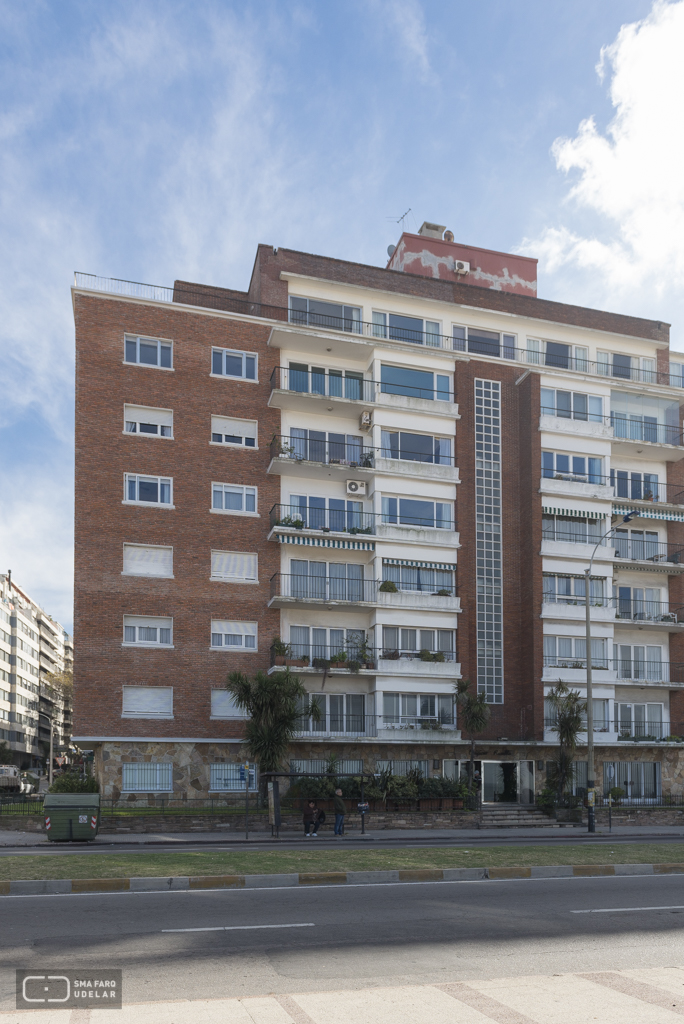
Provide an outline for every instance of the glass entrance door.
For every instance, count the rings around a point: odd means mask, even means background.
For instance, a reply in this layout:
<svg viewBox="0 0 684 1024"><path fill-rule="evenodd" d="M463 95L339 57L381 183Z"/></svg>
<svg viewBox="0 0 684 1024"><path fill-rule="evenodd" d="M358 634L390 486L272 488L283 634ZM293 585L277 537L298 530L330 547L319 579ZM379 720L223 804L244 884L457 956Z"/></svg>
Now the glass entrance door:
<svg viewBox="0 0 684 1024"><path fill-rule="evenodd" d="M522 804L534 804L534 761L519 761L519 802Z"/></svg>
<svg viewBox="0 0 684 1024"><path fill-rule="evenodd" d="M482 762L482 798L484 803L518 803L518 762Z"/></svg>

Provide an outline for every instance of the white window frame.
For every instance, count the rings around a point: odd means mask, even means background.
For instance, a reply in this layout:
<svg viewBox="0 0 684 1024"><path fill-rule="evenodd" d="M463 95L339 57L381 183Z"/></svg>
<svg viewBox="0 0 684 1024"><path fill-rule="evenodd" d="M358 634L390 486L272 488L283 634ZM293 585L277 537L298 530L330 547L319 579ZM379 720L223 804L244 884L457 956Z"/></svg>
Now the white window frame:
<svg viewBox="0 0 684 1024"><path fill-rule="evenodd" d="M123 762L122 767L122 792L136 793L173 792L173 764L169 762ZM146 774L150 776L154 775L153 781L157 784L153 786L132 785L132 777L138 774ZM131 769L144 769L145 771L138 772Z"/></svg>
<svg viewBox="0 0 684 1024"><path fill-rule="evenodd" d="M122 550L123 564L125 567L125 552L127 548L135 548L153 551L162 551L171 552L171 562L173 567L173 546L169 545L152 545L124 542ZM124 567L121 574L125 576L130 576L139 578L160 579L174 579L173 568L170 574L144 573L138 573L126 572Z"/></svg>
<svg viewBox="0 0 684 1024"><path fill-rule="evenodd" d="M124 418L123 433L127 436L136 437L157 438L163 438L170 441L174 438L173 429L173 410L159 407L150 407L138 406L127 402L124 406ZM171 420L171 424L152 424L159 427L158 433L144 432L140 431L140 424L150 422L139 418L131 419L131 413L127 413L127 410L136 410L139 412L144 409L151 414L156 414L161 413L170 414ZM128 430L128 422L135 424L135 430ZM165 434L160 433L164 429L169 429L171 433Z"/></svg>
<svg viewBox="0 0 684 1024"><path fill-rule="evenodd" d="M461 351L479 358L490 359L500 359L509 362L520 361L518 346L518 334L509 331L495 330L488 328L451 322L451 343L454 351ZM469 330L481 331L491 334L497 334L499 338L499 355L474 352L470 353L469 346ZM456 338L455 330L464 332L462 338ZM454 343L458 341L463 343L463 347L459 347ZM504 351L514 354L503 355Z"/></svg>
<svg viewBox="0 0 684 1024"><path fill-rule="evenodd" d="M220 482L212 481L211 487L210 504L210 512L223 515L230 515L252 517L259 517L258 508L258 488L251 485L243 485L226 482ZM254 497L255 511L240 510L220 508L214 508L214 488L226 488L227 487L241 489L243 497L243 506L245 505L247 492L254 491ZM224 502L225 497L221 498Z"/></svg>
<svg viewBox="0 0 684 1024"><path fill-rule="evenodd" d="M243 721L250 717L244 709L236 707L228 692L225 688L215 688L211 689L211 719L216 720L226 721L230 720L235 721ZM214 695L222 697L221 701L217 700L215 704L224 703L230 713L224 714L215 713L219 710L215 705Z"/></svg>
<svg viewBox="0 0 684 1024"><path fill-rule="evenodd" d="M372 336L413 345L418 345L424 348L442 348L443 330L443 322L439 320L433 320L426 317L421 317L406 313L399 313L395 310L373 308L371 312L372 329ZM423 337L423 342L414 342L407 339L390 339L390 328L389 319L390 315L400 316L421 321L423 326L420 332ZM427 337L438 339L436 344L428 343ZM427 325L436 327L437 331L427 331Z"/></svg>
<svg viewBox="0 0 684 1024"><path fill-rule="evenodd" d="M210 627L210 650L238 653L256 653L258 649L258 623L254 621L242 620L211 620ZM228 635L242 637L242 644L225 644L223 638ZM228 632L224 629L215 628L222 624L235 627L236 631ZM221 634L222 640L220 644L214 644L215 636ZM244 640L253 638L254 646L246 644ZM254 627L249 631L244 627Z"/></svg>
<svg viewBox="0 0 684 1024"><path fill-rule="evenodd" d="M145 474L124 473L124 498L121 504L143 507L170 509L176 508L173 502L173 478L164 477ZM136 481L136 493L139 493L138 487L139 481L156 481L159 489L162 484L168 484L170 489L170 502L160 502L142 501L138 499L129 499L128 496L129 483L132 478Z"/></svg>
<svg viewBox="0 0 684 1024"><path fill-rule="evenodd" d="M211 549L211 564L210 577L211 581L239 584L254 585L259 583L258 572L258 553L254 552L245 552L216 549ZM214 555L227 555L248 556L254 558L254 563L255 573L254 577L248 577L217 575L214 574Z"/></svg>
<svg viewBox="0 0 684 1024"><path fill-rule="evenodd" d="M245 782L240 780L240 769L244 766L239 763L210 763L210 779L209 792L245 792ZM249 763L248 774L249 772L248 789L250 793L258 790L258 771L255 764ZM223 785L214 785L221 782L228 783Z"/></svg>
<svg viewBox="0 0 684 1024"><path fill-rule="evenodd" d="M219 447L225 447L250 450L255 451L259 449L258 440L258 420L250 420L234 417L228 417L217 414L212 414L210 428L210 440L208 444ZM237 424L254 423L254 438L243 436L241 442L228 441L224 440L220 441L215 441L214 436L215 432L213 428L215 418L230 422ZM248 440L253 440L255 444L251 445L244 443ZM225 438L225 432L221 435Z"/></svg>
<svg viewBox="0 0 684 1024"><path fill-rule="evenodd" d="M173 687L165 686L160 687L143 685L124 684L122 688L122 718L132 718L150 720L171 720L174 718L173 707L174 696L173 691ZM159 691L165 693L167 701L170 693L169 711L159 712L148 710L143 710L138 712L126 709L126 701L132 691Z"/></svg>
<svg viewBox="0 0 684 1024"><path fill-rule="evenodd" d="M258 353L246 350L235 350L217 346L213 346L211 352L211 363L210 376L219 379L239 380L247 383L251 383L255 384L259 383L259 366ZM226 354L233 356L240 356L242 360L242 367L243 373L239 375L228 374L224 372L219 374L214 372L214 353L221 353L222 357L222 364L225 369L225 358ZM246 362L246 357L254 357L255 363L255 374L254 378L245 376Z"/></svg>
<svg viewBox="0 0 684 1024"><path fill-rule="evenodd" d="M123 361L124 365L130 366L135 365L153 369L157 369L174 372L173 347L173 342L169 339L164 339L128 334L124 334L124 356ZM141 363L139 358L141 342L148 344L156 344L157 348L157 364L145 363ZM161 365L161 346L169 347L170 351L171 366L167 367ZM130 361L126 358L128 343L135 342L136 346L136 361Z"/></svg>
<svg viewBox="0 0 684 1024"><path fill-rule="evenodd" d="M127 647L161 649L168 650L173 648L173 617L129 615L125 614L123 618L123 637L122 646ZM159 640L153 641L142 640L138 639L138 633L140 628L156 628L158 632L162 629L168 629L170 633L170 642L166 643ZM136 629L135 640L126 640L126 627Z"/></svg>

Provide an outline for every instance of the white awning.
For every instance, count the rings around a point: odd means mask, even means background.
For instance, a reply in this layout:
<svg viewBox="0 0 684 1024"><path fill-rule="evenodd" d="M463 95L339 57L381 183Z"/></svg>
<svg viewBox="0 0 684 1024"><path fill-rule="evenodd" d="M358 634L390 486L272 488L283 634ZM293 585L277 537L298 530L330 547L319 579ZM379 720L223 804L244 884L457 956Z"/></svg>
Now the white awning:
<svg viewBox="0 0 684 1024"><path fill-rule="evenodd" d="M277 534L276 537L280 543L309 546L343 549L375 551L375 542L337 539L335 538L313 537L289 534Z"/></svg>
<svg viewBox="0 0 684 1024"><path fill-rule="evenodd" d="M613 505L613 515L625 515L631 512L638 512L642 518L654 519L678 522L684 522L684 513L658 509L654 506L650 506L645 509L641 507L622 505Z"/></svg>
<svg viewBox="0 0 684 1024"><path fill-rule="evenodd" d="M542 509L543 514L552 515L556 515L574 517L581 517L595 519L601 519L606 517L606 513L593 510L569 509L556 508L543 506Z"/></svg>
<svg viewBox="0 0 684 1024"><path fill-rule="evenodd" d="M456 564L409 560L394 558L383 558L383 564L388 564L397 565L420 568L434 569L448 571L455 571L457 567Z"/></svg>

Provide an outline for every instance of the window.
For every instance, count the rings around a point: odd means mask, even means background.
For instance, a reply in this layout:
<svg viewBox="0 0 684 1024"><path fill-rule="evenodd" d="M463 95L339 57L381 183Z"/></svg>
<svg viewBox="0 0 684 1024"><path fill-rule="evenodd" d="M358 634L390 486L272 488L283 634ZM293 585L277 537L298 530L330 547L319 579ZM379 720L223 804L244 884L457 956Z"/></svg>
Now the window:
<svg viewBox="0 0 684 1024"><path fill-rule="evenodd" d="M225 689L212 689L211 694L211 718L230 719L244 719L248 717L246 711L235 704L233 695Z"/></svg>
<svg viewBox="0 0 684 1024"><path fill-rule="evenodd" d="M452 329L453 343L454 350L510 359L516 359L516 336L511 334L504 334L479 328L459 326L454 325Z"/></svg>
<svg viewBox="0 0 684 1024"><path fill-rule="evenodd" d="M414 499L382 496L382 523L392 524L411 525L427 528L453 529L452 512L453 507L451 503L434 502Z"/></svg>
<svg viewBox="0 0 684 1024"><path fill-rule="evenodd" d="M617 618L641 621L667 622L676 621L676 613L669 612L669 602L661 600L662 593L661 588L619 586L615 588L617 595Z"/></svg>
<svg viewBox="0 0 684 1024"><path fill-rule="evenodd" d="M568 480L593 484L601 484L605 482L602 472L603 462L602 458L589 457L542 451L542 477L546 478Z"/></svg>
<svg viewBox="0 0 684 1024"><path fill-rule="evenodd" d="M291 759L289 763L291 773L316 773L325 774L329 763L327 760L319 759ZM345 774L353 774L362 775L364 768L364 763L362 759L343 759L337 762L339 772Z"/></svg>
<svg viewBox="0 0 684 1024"><path fill-rule="evenodd" d="M385 770L389 770L393 775L400 776L406 776L410 770L419 770L424 777L429 777L429 762L426 760L376 760L376 771L379 773Z"/></svg>
<svg viewBox="0 0 684 1024"><path fill-rule="evenodd" d="M361 309L356 307L300 297L290 296L290 322L321 327L355 333L361 333Z"/></svg>
<svg viewBox="0 0 684 1024"><path fill-rule="evenodd" d="M419 656L419 652L440 653L444 656L441 660L454 661L454 634L452 630L430 630L387 626L383 626L383 658Z"/></svg>
<svg viewBox="0 0 684 1024"><path fill-rule="evenodd" d="M140 406L124 405L124 433L171 438L173 434L173 410L159 409Z"/></svg>
<svg viewBox="0 0 684 1024"><path fill-rule="evenodd" d="M302 599L353 601L363 601L371 599L373 587L367 587L363 577L363 565L351 563L327 563L323 561L312 561L300 559L290 559L290 577L281 578L281 595Z"/></svg>
<svg viewBox="0 0 684 1024"><path fill-rule="evenodd" d="M670 560L677 562L681 559L681 552L674 552L668 557L669 552L666 544L660 544L658 532L654 531L616 529L613 544L616 550L617 557L635 560L647 560L655 562Z"/></svg>
<svg viewBox="0 0 684 1024"><path fill-rule="evenodd" d="M615 437L652 443L681 444L680 409L678 401L657 398L650 395L637 395L611 391L611 420Z"/></svg>
<svg viewBox="0 0 684 1024"><path fill-rule="evenodd" d="M452 465L451 444L451 438L403 432L381 430L381 457L446 465Z"/></svg>
<svg viewBox="0 0 684 1024"><path fill-rule="evenodd" d="M125 362L158 367L168 369L172 369L172 342L144 337L125 335Z"/></svg>
<svg viewBox="0 0 684 1024"><path fill-rule="evenodd" d="M543 639L544 661L544 667L579 668L586 668L586 638L564 636L560 637L545 635ZM592 667L598 669L608 669L608 664L605 638L591 638Z"/></svg>
<svg viewBox="0 0 684 1024"><path fill-rule="evenodd" d="M666 501L666 484L659 485L658 475L653 473L630 472L625 470L610 470L610 484L613 488L616 497L650 501Z"/></svg>
<svg viewBox="0 0 684 1024"><path fill-rule="evenodd" d="M257 354L248 352L214 348L212 352L212 375L224 376L236 379L257 380Z"/></svg>
<svg viewBox="0 0 684 1024"><path fill-rule="evenodd" d="M662 661L662 650L661 646L645 645L613 644L613 656L618 679L645 680L656 682L668 682L668 665Z"/></svg>
<svg viewBox="0 0 684 1024"><path fill-rule="evenodd" d="M172 636L173 618L158 618L147 616L138 616L124 615L124 645L155 647L172 645Z"/></svg>
<svg viewBox="0 0 684 1024"><path fill-rule="evenodd" d="M229 582L244 583L258 583L258 555L249 553L211 550L211 579Z"/></svg>
<svg viewBox="0 0 684 1024"><path fill-rule="evenodd" d="M214 483L212 487L212 510L234 514L256 514L257 500L257 488L241 485Z"/></svg>
<svg viewBox="0 0 684 1024"><path fill-rule="evenodd" d="M237 652L244 650L257 650L257 622L211 620L211 647L217 649L228 649Z"/></svg>
<svg viewBox="0 0 684 1024"><path fill-rule="evenodd" d="M579 604L584 605L586 592L584 576L561 575L543 574L543 598L545 602L575 605ZM592 606L606 605L607 601L604 595L605 578L592 577L590 589L590 602Z"/></svg>
<svg viewBox="0 0 684 1024"><path fill-rule="evenodd" d="M310 529L325 529L338 532L372 532L372 526L366 524L366 520L363 514L363 502L354 500L298 495L290 495L290 505L282 507L284 514L294 521L300 521Z"/></svg>
<svg viewBox="0 0 684 1024"><path fill-rule="evenodd" d="M398 340L434 347L441 347L441 330L440 323L402 315L374 311L372 315L373 323L373 336Z"/></svg>
<svg viewBox="0 0 684 1024"><path fill-rule="evenodd" d="M364 448L364 437L355 435L347 435L343 433L291 428L289 450L285 453L295 459L315 462L369 467L373 465L372 452Z"/></svg>
<svg viewBox="0 0 684 1024"><path fill-rule="evenodd" d="M599 396L547 388L540 388L541 415L550 415L562 418L593 422L603 422L603 398Z"/></svg>
<svg viewBox="0 0 684 1024"><path fill-rule="evenodd" d="M225 791L245 791L245 771L244 764L219 763L210 764L210 791L216 792ZM255 764L249 764L248 770L249 774L248 787L251 792L258 788L257 781L257 772Z"/></svg>
<svg viewBox="0 0 684 1024"><path fill-rule="evenodd" d="M674 362L670 361L669 366L669 370L670 378L669 382L671 386L680 387L684 387L684 363L680 362Z"/></svg>
<svg viewBox="0 0 684 1024"><path fill-rule="evenodd" d="M139 503L165 505L172 506L172 479L131 474L125 474L125 490L124 503Z"/></svg>
<svg viewBox="0 0 684 1024"><path fill-rule="evenodd" d="M655 358L646 358L613 353L599 352L597 354L597 373L602 375L653 383L657 382L656 362Z"/></svg>
<svg viewBox="0 0 684 1024"><path fill-rule="evenodd" d="M619 735L620 739L661 739L669 733L669 724L664 720L663 705L654 703L625 703L616 701L614 706L615 718L615 730ZM632 794L627 790L628 796Z"/></svg>
<svg viewBox="0 0 684 1024"><path fill-rule="evenodd" d="M417 565L394 563L383 559L382 576L384 581L390 581L395 583L398 589L402 591L435 593L444 590L451 594L455 593L454 584L454 569L428 567Z"/></svg>
<svg viewBox="0 0 684 1024"><path fill-rule="evenodd" d="M123 569L122 574L137 576L165 578L173 578L173 547L133 544L123 543Z"/></svg>
<svg viewBox="0 0 684 1024"><path fill-rule="evenodd" d="M308 695L309 700L317 704L321 716L317 719L305 717L300 718L299 731L306 733L342 733L365 734L367 729L372 730L375 721L374 716L366 716L366 698L364 694L313 693ZM304 698L299 707L303 707L307 701Z"/></svg>
<svg viewBox="0 0 684 1024"><path fill-rule="evenodd" d="M173 765L169 763L123 763L122 768L122 792L172 792L172 777Z"/></svg>
<svg viewBox="0 0 684 1024"><path fill-rule="evenodd" d="M330 660L337 660L336 655L344 652L348 661L363 661L362 650L365 646L365 631L361 629L328 628L291 625L290 630L290 645L293 658L304 658Z"/></svg>
<svg viewBox="0 0 684 1024"><path fill-rule="evenodd" d="M542 539L570 543L587 543L596 544L604 533L603 520L599 519L567 516L544 514L542 518ZM605 545L605 539L600 542Z"/></svg>
<svg viewBox="0 0 684 1024"><path fill-rule="evenodd" d="M453 388L450 376L437 374L419 370L387 365L382 364L381 369L381 393L431 400L453 401Z"/></svg>
<svg viewBox="0 0 684 1024"><path fill-rule="evenodd" d="M123 685L123 702L122 717L159 718L173 718L173 687Z"/></svg>
<svg viewBox="0 0 684 1024"><path fill-rule="evenodd" d="M604 793L607 797L611 787L617 786L622 789L628 799L640 798L645 800L658 799L661 795L661 762L628 761L630 762L603 762L603 779Z"/></svg>
<svg viewBox="0 0 684 1024"><path fill-rule="evenodd" d="M211 420L211 443L228 445L232 447L244 447L257 448L257 420L244 420L212 415Z"/></svg>
<svg viewBox="0 0 684 1024"><path fill-rule="evenodd" d="M384 692L383 697L383 725L395 728L402 727L421 726L427 719L429 724L431 719L434 724L453 725L455 721L455 710L454 697L449 694L445 695L431 694L401 694Z"/></svg>
<svg viewBox="0 0 684 1024"><path fill-rule="evenodd" d="M375 401L375 382L364 380L363 374L348 370L337 370L291 362L288 369L281 373L281 386L288 390L302 393L341 398L357 401Z"/></svg>

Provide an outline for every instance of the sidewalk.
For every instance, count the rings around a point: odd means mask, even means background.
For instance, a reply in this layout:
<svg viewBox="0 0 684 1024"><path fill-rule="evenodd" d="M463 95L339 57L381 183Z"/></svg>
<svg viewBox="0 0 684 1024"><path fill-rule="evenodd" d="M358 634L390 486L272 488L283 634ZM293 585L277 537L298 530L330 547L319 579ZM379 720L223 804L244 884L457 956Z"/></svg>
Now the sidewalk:
<svg viewBox="0 0 684 1024"><path fill-rule="evenodd" d="M512 840L525 840L531 844L551 838L557 841L593 840L586 831L586 826L569 828L436 829L424 830L413 829L368 830L364 836L358 831L350 832L340 839L335 839L331 832L322 832L317 839L338 844L350 843L357 844L388 841L408 846L436 840L448 845L466 846L479 840L499 840L502 845ZM91 843L81 845L84 850L94 847L128 845L145 846L167 845L172 846L195 845L238 846L242 845L271 847L279 843L315 845L315 840L307 840L299 832L281 832L280 841L262 833L252 833L248 841L245 836L233 833L229 835L214 832L178 833L127 833L123 835L100 835ZM645 842L655 837L684 838L684 826L660 826L650 828L635 826L615 826L610 834L606 825L597 827L596 836L606 837L610 835L617 839L631 838ZM47 847L74 848L69 844L51 844L43 834L0 829L0 848L15 847Z"/></svg>

